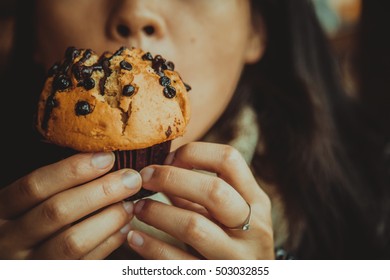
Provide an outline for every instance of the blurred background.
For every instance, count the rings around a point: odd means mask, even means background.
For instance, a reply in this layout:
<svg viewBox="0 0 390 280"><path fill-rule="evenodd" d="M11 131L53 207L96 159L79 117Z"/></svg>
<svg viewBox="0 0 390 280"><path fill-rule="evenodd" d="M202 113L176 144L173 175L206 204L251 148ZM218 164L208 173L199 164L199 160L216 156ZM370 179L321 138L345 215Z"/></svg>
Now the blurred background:
<svg viewBox="0 0 390 280"><path fill-rule="evenodd" d="M15 8L14 5L14 0L0 0L0 75L4 70L4 68L9 51L12 47L12 43L13 37L12 35L14 27L14 21L13 16Z"/></svg>
<svg viewBox="0 0 390 280"><path fill-rule="evenodd" d="M356 92L356 85L352 77L354 76L352 71L351 60L353 54L355 50L355 45L357 37L357 29L361 12L362 4L362 0L310 0L314 3L317 15L328 37L339 64L343 79L344 87L346 91L349 95L354 95Z"/></svg>

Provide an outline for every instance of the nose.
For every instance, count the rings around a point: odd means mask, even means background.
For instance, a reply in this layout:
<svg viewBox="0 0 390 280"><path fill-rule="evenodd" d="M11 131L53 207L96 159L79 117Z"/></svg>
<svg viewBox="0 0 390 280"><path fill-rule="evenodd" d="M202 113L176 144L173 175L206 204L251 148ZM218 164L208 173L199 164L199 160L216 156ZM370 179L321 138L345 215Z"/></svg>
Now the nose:
<svg viewBox="0 0 390 280"><path fill-rule="evenodd" d="M110 17L108 27L109 34L112 39L122 44L143 48L148 48L148 45L154 43L159 40L162 40L166 32L166 26L163 17L159 15L158 11L151 0L147 1L143 0L119 0L113 10Z"/></svg>

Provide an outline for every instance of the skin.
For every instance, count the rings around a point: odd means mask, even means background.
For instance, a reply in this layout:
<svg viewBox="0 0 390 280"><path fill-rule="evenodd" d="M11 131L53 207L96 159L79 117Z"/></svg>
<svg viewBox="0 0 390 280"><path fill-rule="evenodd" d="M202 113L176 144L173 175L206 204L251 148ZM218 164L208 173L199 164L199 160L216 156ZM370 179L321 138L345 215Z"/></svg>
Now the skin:
<svg viewBox="0 0 390 280"><path fill-rule="evenodd" d="M192 116L185 135L173 142L173 151L162 166L152 165L138 173L133 170L123 170L104 175L111 167L112 161L102 168L97 168L92 159L106 156L112 160L112 154L80 154L57 163L37 170L0 191L0 214L1 222L0 249L0 258L71 258L100 259L106 257L127 239L130 246L145 259L192 259L197 258L222 259L273 259L273 238L269 199L259 186L249 168L239 153L230 146L197 142L221 115L231 98L245 64L258 62L264 50L264 31L253 27L249 0L172 0L168 1L152 0L63 0L59 1L37 0L36 15L37 38L35 56L36 61L48 68L56 61L61 59L67 46L73 45L79 48L91 48L100 53L107 50L114 51L123 45L139 47L154 54L160 54L174 62L183 79L194 88L190 93ZM126 226L134 215L142 221L166 232L191 246L194 250L184 251ZM173 206L146 199L137 202L134 207L130 202L124 208L120 201L139 190L141 184L148 189L164 193L172 198ZM251 204L251 230L246 232L229 228L240 226L249 214L248 204ZM193 171L194 167L214 173L218 176ZM118 26L127 29L128 34L118 31ZM153 33L145 33L145 27L152 27ZM131 187L125 187L123 182L130 182ZM172 16L172 10L180 12Z"/></svg>

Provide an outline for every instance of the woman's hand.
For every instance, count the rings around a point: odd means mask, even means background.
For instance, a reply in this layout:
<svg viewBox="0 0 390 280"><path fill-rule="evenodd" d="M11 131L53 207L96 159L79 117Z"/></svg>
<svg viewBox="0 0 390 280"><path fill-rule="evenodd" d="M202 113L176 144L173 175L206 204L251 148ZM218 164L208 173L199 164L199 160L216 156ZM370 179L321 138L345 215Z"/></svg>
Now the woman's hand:
<svg viewBox="0 0 390 280"><path fill-rule="evenodd" d="M126 240L126 236L130 228L128 224L133 215L133 206L132 202L123 203L122 200L137 192L141 186L141 179L138 173L132 170L122 170L102 176L112 168L115 156L111 153L97 153L95 154L79 154L56 163L39 169L9 185L0 191L0 259L99 259L104 258L117 248Z"/></svg>
<svg viewBox="0 0 390 280"><path fill-rule="evenodd" d="M150 200L140 200L135 206L135 213L138 219L148 224L164 231L191 246L196 252L186 252L138 231L129 231L128 240L131 247L139 254L147 259L194 259L198 258L215 259L274 259L274 250L270 200L257 183L245 161L237 151L230 146L205 143L191 143L180 148L169 156L165 162L171 166L160 166L154 165L144 168L141 172L144 188L151 190L165 193L172 198L173 206ZM250 215L250 229L246 231L241 229ZM215 173L213 174L196 171L202 170Z"/></svg>

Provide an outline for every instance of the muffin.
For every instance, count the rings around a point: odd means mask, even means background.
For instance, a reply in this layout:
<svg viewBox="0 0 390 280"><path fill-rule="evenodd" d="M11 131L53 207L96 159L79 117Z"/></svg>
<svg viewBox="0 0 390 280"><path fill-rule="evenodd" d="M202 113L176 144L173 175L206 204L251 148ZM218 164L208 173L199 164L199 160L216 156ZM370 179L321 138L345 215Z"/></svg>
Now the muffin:
<svg viewBox="0 0 390 280"><path fill-rule="evenodd" d="M171 141L176 138L183 135L190 118L190 111L188 93L191 87L184 83L178 73L174 69L174 64L158 55L153 57L149 52L145 52L140 49L122 47L113 54L106 52L99 57L95 52L89 49L78 49L71 47L66 50L63 61L52 66L50 70L38 103L36 128L46 141L59 146L81 152L92 152L113 151L117 157L113 170L124 168L131 168L139 171L144 167L151 164L161 164L169 152ZM139 193L128 199L134 200L152 194L143 189Z"/></svg>

